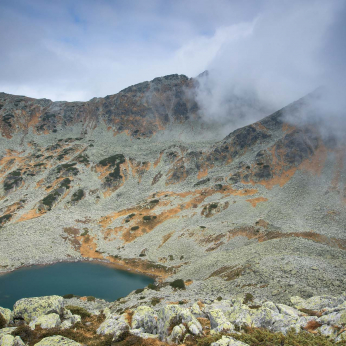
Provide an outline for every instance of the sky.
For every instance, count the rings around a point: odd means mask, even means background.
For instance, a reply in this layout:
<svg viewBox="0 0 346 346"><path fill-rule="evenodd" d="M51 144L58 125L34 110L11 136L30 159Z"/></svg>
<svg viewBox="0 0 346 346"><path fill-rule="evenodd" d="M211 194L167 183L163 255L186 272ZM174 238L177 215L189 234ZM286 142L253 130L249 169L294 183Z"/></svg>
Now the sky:
<svg viewBox="0 0 346 346"><path fill-rule="evenodd" d="M206 70L210 71L209 78L201 80L197 97L207 121L229 121L229 114L240 114L243 121L236 123L236 127L245 125L301 97L320 86L331 86L334 90L327 106L335 105L335 114L344 107L346 49L346 0L149 0L0 0L0 91L38 98L48 98L53 100L82 101L117 93L122 89L134 84L160 76L176 73L194 77Z"/></svg>

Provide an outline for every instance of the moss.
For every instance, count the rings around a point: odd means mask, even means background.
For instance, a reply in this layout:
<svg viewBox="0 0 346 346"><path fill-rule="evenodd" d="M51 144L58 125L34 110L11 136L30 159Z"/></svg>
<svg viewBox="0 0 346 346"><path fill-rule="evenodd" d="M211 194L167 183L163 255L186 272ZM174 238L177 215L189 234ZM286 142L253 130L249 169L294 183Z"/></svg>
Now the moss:
<svg viewBox="0 0 346 346"><path fill-rule="evenodd" d="M174 260L174 259L173 255L170 255L168 256L170 261Z"/></svg>
<svg viewBox="0 0 346 346"><path fill-rule="evenodd" d="M185 284L183 280L182 279L179 279L175 280L173 282L169 283L172 288L179 289L185 289Z"/></svg>
<svg viewBox="0 0 346 346"><path fill-rule="evenodd" d="M81 307L77 306L68 305L68 306L64 307L69 310L70 310L72 314L75 314L81 316L82 320L84 318L90 317L91 315L87 310Z"/></svg>
<svg viewBox="0 0 346 346"><path fill-rule="evenodd" d="M82 189L80 189L73 193L73 194L71 198L71 201L74 202L80 201L84 196L84 190Z"/></svg>

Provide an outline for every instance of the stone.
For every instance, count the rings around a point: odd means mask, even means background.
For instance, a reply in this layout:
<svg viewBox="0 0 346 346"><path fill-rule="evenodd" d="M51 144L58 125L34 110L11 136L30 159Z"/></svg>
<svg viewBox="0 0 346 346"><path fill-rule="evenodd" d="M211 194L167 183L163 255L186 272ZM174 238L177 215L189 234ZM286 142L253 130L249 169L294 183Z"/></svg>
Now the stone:
<svg viewBox="0 0 346 346"><path fill-rule="evenodd" d="M297 317L302 314L300 313L302 312L298 312L300 311L289 306L282 304L278 304L276 305L280 313L286 315L290 316Z"/></svg>
<svg viewBox="0 0 346 346"><path fill-rule="evenodd" d="M60 315L64 313L64 301L62 297L58 296L43 296L45 297L29 298L25 298L21 299L15 303L12 314L12 319L24 319L28 323L34 319L43 315L47 315L53 313Z"/></svg>
<svg viewBox="0 0 346 346"><path fill-rule="evenodd" d="M74 341L65 337L59 336L51 336L53 337L48 337L43 339L38 343L35 344L35 346L82 346L81 344Z"/></svg>
<svg viewBox="0 0 346 346"><path fill-rule="evenodd" d="M196 301L191 307L190 312L191 310L191 313L197 318L201 318L202 316L202 318L206 316L204 312L203 313L201 309L200 308L200 307Z"/></svg>
<svg viewBox="0 0 346 346"><path fill-rule="evenodd" d="M226 332L230 332L234 330L234 327L232 323L228 321L223 312L219 309L215 309L207 312L207 315L210 321L211 327L211 329L215 332L220 332L224 331Z"/></svg>
<svg viewBox="0 0 346 346"><path fill-rule="evenodd" d="M321 316L317 321L323 324L334 325L340 326L346 324L346 310L344 310L340 312L333 312L333 313Z"/></svg>
<svg viewBox="0 0 346 346"><path fill-rule="evenodd" d="M326 308L334 308L341 304L343 302L342 298L338 297L334 297L325 295L326 296L315 296L310 298L306 300L302 298L297 296L293 297L291 297L291 301L294 306L298 309L306 309L315 311L319 311Z"/></svg>
<svg viewBox="0 0 346 346"><path fill-rule="evenodd" d="M340 334L336 337L335 342L339 342L346 341L346 332L344 332Z"/></svg>
<svg viewBox="0 0 346 346"><path fill-rule="evenodd" d="M148 339L149 338L154 339L158 339L158 335L143 332L143 330L141 329L131 329L129 332L133 335L140 337L144 339Z"/></svg>
<svg viewBox="0 0 346 346"><path fill-rule="evenodd" d="M13 346L25 346L25 344L19 336L17 336L14 338L14 342Z"/></svg>
<svg viewBox="0 0 346 346"><path fill-rule="evenodd" d="M100 326L97 330L97 333L103 335L107 334L111 334L114 336L113 340L116 341L118 337L122 332L130 329L130 327L127 321L126 315L124 314L122 315L110 315Z"/></svg>
<svg viewBox="0 0 346 346"><path fill-rule="evenodd" d="M59 315L55 313L50 314L41 316L40 316L36 318L29 323L30 328L34 330L37 325L38 327L38 325L43 329L49 329L54 328L60 326L61 323Z"/></svg>
<svg viewBox="0 0 346 346"><path fill-rule="evenodd" d="M233 338L232 337L222 336L223 337L219 340L210 344L210 346L249 346L248 344L244 343Z"/></svg>
<svg viewBox="0 0 346 346"><path fill-rule="evenodd" d="M18 327L6 327L8 328L4 328L0 329L0 335L10 334Z"/></svg>
<svg viewBox="0 0 346 346"><path fill-rule="evenodd" d="M147 306L139 306L135 311L132 317L132 327L133 329L137 329L142 328L146 333L155 334L157 333L157 317L153 309Z"/></svg>
<svg viewBox="0 0 346 346"><path fill-rule="evenodd" d="M171 335L167 338L167 342L170 343L176 343L176 344L183 340L184 336L185 332L186 334L186 329L184 325L182 324L175 326L172 331Z"/></svg>
<svg viewBox="0 0 346 346"><path fill-rule="evenodd" d="M323 325L317 329L317 332L319 332L323 335L327 337L335 338L337 335L337 331L331 326L327 325Z"/></svg>
<svg viewBox="0 0 346 346"><path fill-rule="evenodd" d="M6 308L0 307L0 313L3 317L8 325L9 322L11 317L11 310Z"/></svg>
<svg viewBox="0 0 346 346"><path fill-rule="evenodd" d="M2 334L4 335L0 335L0 346L13 346L14 344L14 337L12 335Z"/></svg>

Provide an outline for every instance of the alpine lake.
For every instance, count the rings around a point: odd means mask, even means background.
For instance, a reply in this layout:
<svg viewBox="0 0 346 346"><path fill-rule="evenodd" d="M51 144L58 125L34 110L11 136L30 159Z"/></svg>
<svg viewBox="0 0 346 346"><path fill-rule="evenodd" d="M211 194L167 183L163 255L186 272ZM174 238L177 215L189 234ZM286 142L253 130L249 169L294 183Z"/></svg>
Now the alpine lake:
<svg viewBox="0 0 346 346"><path fill-rule="evenodd" d="M26 267L18 269L12 272L0 275L0 306L6 308L12 309L15 302L21 298L25 298L52 295L60 295L73 294L79 296L93 296L111 302L119 298L127 295L132 291L139 288L142 288L155 281L147 276L113 268L113 267L97 263L89 262L67 262L50 265Z"/></svg>

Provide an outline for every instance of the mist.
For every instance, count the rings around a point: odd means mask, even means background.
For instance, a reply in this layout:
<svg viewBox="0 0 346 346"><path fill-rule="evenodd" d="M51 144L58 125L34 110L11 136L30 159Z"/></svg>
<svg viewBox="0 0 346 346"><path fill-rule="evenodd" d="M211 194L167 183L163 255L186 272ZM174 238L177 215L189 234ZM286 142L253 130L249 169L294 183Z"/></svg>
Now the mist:
<svg viewBox="0 0 346 346"><path fill-rule="evenodd" d="M280 109L317 89L319 93L318 97L310 98L309 104L296 117L286 112L285 120L295 125L318 124L323 134L328 135L332 134L342 138L346 127L345 71L346 57L346 46L344 41L346 36L346 10L345 1L266 1L258 15L251 21L236 24L224 29L228 31L228 38L222 45L212 61L207 65L208 72L197 77L198 83L197 99L200 106L200 115L208 123L219 123L223 126L225 134L256 121Z"/></svg>

